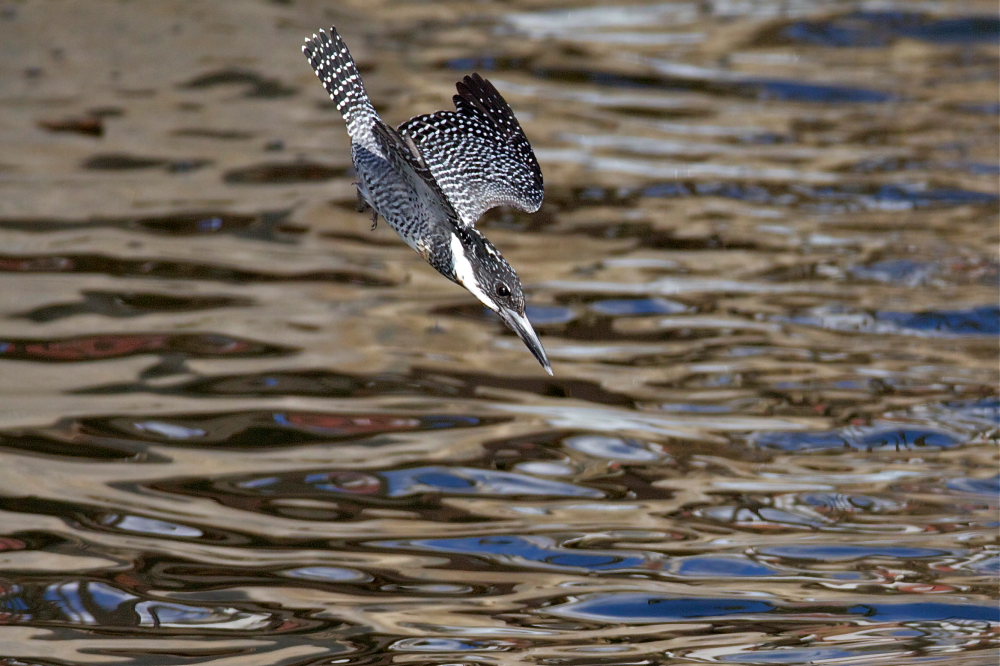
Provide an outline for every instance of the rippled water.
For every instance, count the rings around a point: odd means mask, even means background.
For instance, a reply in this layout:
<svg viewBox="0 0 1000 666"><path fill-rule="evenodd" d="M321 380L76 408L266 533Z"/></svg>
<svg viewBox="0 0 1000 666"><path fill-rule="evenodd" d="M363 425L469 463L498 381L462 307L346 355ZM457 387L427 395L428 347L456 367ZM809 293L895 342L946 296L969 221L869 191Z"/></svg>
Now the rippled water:
<svg viewBox="0 0 1000 666"><path fill-rule="evenodd" d="M0 526L0 664L918 664L997 663L998 413L998 49L1000 26L994 3L690 2L597 6L578 3L26 2L0 6ZM448 105L454 80L474 69L491 78L514 106L546 172L547 202L537 215L494 210L480 224L519 270L556 374L549 379L516 338L463 291L438 276L386 228L355 212L348 146L341 122L298 50L303 36L334 22L348 38L381 112L393 122Z"/></svg>

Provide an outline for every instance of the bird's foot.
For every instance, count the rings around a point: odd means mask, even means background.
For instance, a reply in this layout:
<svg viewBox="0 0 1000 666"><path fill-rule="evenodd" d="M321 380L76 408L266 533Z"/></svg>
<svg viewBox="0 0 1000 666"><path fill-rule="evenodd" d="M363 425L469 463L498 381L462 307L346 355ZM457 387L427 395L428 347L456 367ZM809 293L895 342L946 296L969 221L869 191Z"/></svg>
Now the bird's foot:
<svg viewBox="0 0 1000 666"><path fill-rule="evenodd" d="M371 230L375 230L377 226L378 214L372 206L366 201L359 188L357 191L357 206L356 208L359 213L370 211L372 216Z"/></svg>
<svg viewBox="0 0 1000 666"><path fill-rule="evenodd" d="M370 206L363 196L360 189L355 190L357 194L357 198L356 209L358 213L363 213L369 210Z"/></svg>

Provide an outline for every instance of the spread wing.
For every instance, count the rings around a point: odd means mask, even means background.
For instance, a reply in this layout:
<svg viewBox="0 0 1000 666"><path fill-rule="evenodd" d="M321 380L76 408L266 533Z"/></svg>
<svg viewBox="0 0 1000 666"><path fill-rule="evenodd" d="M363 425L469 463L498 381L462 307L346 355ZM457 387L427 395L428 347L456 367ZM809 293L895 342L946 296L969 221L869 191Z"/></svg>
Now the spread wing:
<svg viewBox="0 0 1000 666"><path fill-rule="evenodd" d="M453 98L456 111L442 111L412 118L400 126L400 133L412 140L437 184L459 216L462 225L473 226L484 211L499 205L511 205L529 212L538 211L544 195L541 171L530 144L508 104L492 84L478 74L472 74L456 84L458 93Z"/></svg>
<svg viewBox="0 0 1000 666"><path fill-rule="evenodd" d="M436 269L448 275L449 267L435 263L443 260L446 253L436 252L432 244L442 242L448 236L433 232L442 228L456 228L460 226L459 216L437 183L412 139L401 134L380 120L375 118L372 128L376 140L386 159L401 177L404 184L402 190L386 193L389 198L384 202L378 202L377 209L412 247L423 255Z"/></svg>

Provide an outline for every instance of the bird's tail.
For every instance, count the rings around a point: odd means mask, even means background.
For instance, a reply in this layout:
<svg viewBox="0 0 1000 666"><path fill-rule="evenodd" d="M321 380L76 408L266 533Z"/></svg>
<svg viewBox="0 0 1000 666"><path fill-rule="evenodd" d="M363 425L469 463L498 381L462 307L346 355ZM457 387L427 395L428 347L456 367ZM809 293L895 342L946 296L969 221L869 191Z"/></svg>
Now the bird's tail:
<svg viewBox="0 0 1000 666"><path fill-rule="evenodd" d="M370 101L355 63L347 47L335 27L331 27L328 33L322 29L311 37L306 39L302 49L314 71L347 123L349 135L356 138L371 131L372 121L377 115Z"/></svg>

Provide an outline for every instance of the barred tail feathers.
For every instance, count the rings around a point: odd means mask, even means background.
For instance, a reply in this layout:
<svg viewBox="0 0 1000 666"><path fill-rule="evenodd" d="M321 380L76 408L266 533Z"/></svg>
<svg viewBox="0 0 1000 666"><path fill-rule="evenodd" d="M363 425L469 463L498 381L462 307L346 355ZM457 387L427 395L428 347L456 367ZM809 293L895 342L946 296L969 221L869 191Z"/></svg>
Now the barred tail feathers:
<svg viewBox="0 0 1000 666"><path fill-rule="evenodd" d="M354 60L335 27L331 27L328 33L322 29L311 37L306 39L302 49L310 64L347 124L349 134L354 137L371 132L372 118L377 116L368 96Z"/></svg>

